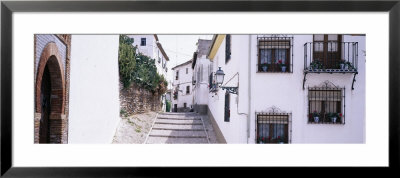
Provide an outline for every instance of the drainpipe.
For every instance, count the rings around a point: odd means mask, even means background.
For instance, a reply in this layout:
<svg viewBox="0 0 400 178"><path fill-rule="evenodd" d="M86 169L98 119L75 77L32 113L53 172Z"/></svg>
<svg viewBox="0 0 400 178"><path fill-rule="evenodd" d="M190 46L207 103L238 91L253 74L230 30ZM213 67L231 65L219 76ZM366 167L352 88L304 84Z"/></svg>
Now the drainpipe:
<svg viewBox="0 0 400 178"><path fill-rule="evenodd" d="M249 143L250 133L250 125L251 107L251 74L251 41L251 35L249 35L248 58L248 106L247 123L247 144Z"/></svg>

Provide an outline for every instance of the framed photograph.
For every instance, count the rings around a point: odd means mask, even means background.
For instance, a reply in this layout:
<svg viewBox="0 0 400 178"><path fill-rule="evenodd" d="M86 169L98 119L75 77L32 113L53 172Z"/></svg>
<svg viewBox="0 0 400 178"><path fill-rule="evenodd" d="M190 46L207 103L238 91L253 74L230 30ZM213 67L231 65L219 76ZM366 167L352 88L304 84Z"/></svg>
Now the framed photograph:
<svg viewBox="0 0 400 178"><path fill-rule="evenodd" d="M399 81L396 72L399 68L399 34L400 6L398 1L199 1L82 1L2 1L1 9L1 176L66 176L89 177L164 176L177 170L163 168L226 167L398 167L398 117Z"/></svg>

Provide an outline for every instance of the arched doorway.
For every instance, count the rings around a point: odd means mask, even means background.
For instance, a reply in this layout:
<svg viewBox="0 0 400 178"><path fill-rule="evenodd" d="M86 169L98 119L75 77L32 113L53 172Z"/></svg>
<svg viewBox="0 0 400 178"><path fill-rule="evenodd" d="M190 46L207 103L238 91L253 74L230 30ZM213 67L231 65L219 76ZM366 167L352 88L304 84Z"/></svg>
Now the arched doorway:
<svg viewBox="0 0 400 178"><path fill-rule="evenodd" d="M44 71L42 79L41 88L40 98L41 108L40 128L39 131L39 143L48 143L50 142L49 131L49 120L51 109L51 81L50 76L49 69L48 65L46 65Z"/></svg>
<svg viewBox="0 0 400 178"><path fill-rule="evenodd" d="M63 135L66 129L64 108L65 96L65 89L64 74L60 54L59 56L57 45L51 42L47 44L42 53L40 59L37 71L35 101L36 113L40 115L39 119L38 123L35 123L35 129L37 136L35 136L35 143L63 143Z"/></svg>

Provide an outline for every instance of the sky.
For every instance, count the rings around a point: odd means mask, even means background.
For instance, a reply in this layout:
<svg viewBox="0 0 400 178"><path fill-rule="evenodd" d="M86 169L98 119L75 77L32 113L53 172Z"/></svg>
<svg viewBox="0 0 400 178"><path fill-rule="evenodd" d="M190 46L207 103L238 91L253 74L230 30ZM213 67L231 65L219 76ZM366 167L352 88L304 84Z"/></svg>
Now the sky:
<svg viewBox="0 0 400 178"><path fill-rule="evenodd" d="M177 65L181 64L191 59L193 59L192 58L197 46L196 45L198 39L207 39L211 40L213 36L214 35L157 35L159 39L159 41L167 54L170 60L167 64L168 69L168 82L172 81L173 75L172 68Z"/></svg>

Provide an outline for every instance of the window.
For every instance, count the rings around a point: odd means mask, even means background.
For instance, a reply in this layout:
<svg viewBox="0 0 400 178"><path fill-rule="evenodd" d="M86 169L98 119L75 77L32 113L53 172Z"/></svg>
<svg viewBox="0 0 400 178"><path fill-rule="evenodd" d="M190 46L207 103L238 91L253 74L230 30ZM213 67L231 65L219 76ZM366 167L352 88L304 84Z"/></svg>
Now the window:
<svg viewBox="0 0 400 178"><path fill-rule="evenodd" d="M344 89L338 88L322 87L320 88L309 88L308 97L309 102L308 119L308 123L317 123L340 124L344 124L344 116L342 108L344 102L343 101L344 96L343 94Z"/></svg>
<svg viewBox="0 0 400 178"><path fill-rule="evenodd" d="M190 86L187 86L186 89L186 94L190 94Z"/></svg>
<svg viewBox="0 0 400 178"><path fill-rule="evenodd" d="M313 47L313 61L317 61L322 64L323 68L330 69L338 69L340 68L341 56L341 35L313 35L313 42L314 40Z"/></svg>
<svg viewBox="0 0 400 178"><path fill-rule="evenodd" d="M231 36L232 35L228 34L226 36L226 43L225 58L225 62L228 62L231 58Z"/></svg>
<svg viewBox="0 0 400 178"><path fill-rule="evenodd" d="M157 57L158 55L158 63L162 62L161 61L161 58L159 53L160 51L158 49L157 53L158 51Z"/></svg>
<svg viewBox="0 0 400 178"><path fill-rule="evenodd" d="M187 103L184 103L184 108L187 108Z"/></svg>
<svg viewBox="0 0 400 178"><path fill-rule="evenodd" d="M274 143L289 143L289 114L285 113L256 113L257 121L257 138L256 142L260 144L267 143L269 144Z"/></svg>
<svg viewBox="0 0 400 178"><path fill-rule="evenodd" d="M225 96L225 105L224 120L225 122L229 122L230 120L230 97L229 92L226 91Z"/></svg>
<svg viewBox="0 0 400 178"><path fill-rule="evenodd" d="M146 38L141 38L141 46L146 46Z"/></svg>
<svg viewBox="0 0 400 178"><path fill-rule="evenodd" d="M179 76L178 78L179 74L179 70L177 70L176 73L176 80L178 80Z"/></svg>
<svg viewBox="0 0 400 178"><path fill-rule="evenodd" d="M258 37L258 72L291 72L291 53L292 37Z"/></svg>
<svg viewBox="0 0 400 178"><path fill-rule="evenodd" d="M209 76L209 92L213 92L217 91L217 86L214 79L214 72L211 72Z"/></svg>
<svg viewBox="0 0 400 178"><path fill-rule="evenodd" d="M186 68L186 74L188 74L188 68Z"/></svg>

